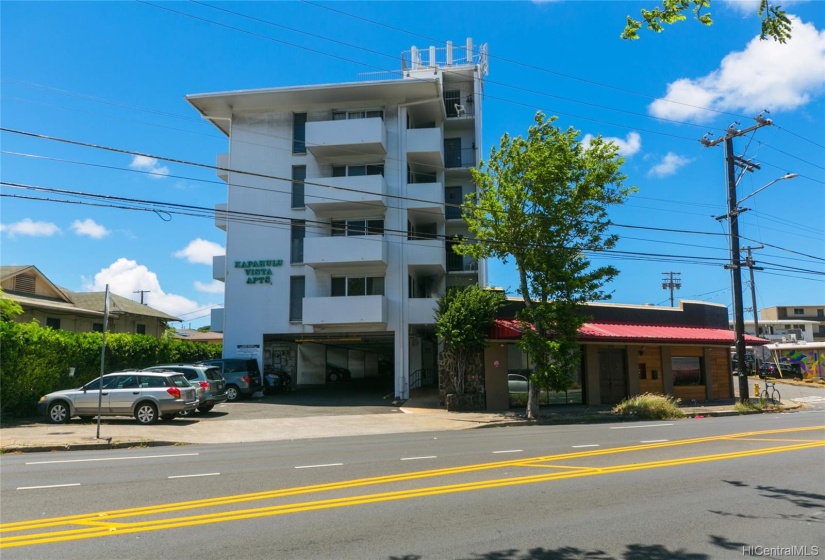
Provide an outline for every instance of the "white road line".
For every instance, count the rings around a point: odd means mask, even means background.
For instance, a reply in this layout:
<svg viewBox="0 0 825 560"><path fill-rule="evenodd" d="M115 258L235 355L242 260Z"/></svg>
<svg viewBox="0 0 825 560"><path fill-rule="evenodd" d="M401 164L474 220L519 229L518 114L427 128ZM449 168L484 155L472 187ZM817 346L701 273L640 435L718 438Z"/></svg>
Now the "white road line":
<svg viewBox="0 0 825 560"><path fill-rule="evenodd" d="M293 467L296 469L315 468L325 467L336 466L341 466L344 464L342 463L334 463L330 464L325 464L311 465L297 466Z"/></svg>
<svg viewBox="0 0 825 560"><path fill-rule="evenodd" d="M601 445L597 444L588 444L586 445L575 445L571 447L576 448L583 448L594 447L598 447Z"/></svg>
<svg viewBox="0 0 825 560"><path fill-rule="evenodd" d="M187 478L193 477L214 476L218 476L221 474L216 472L217 473L190 474L192 475L182 475L168 476L168 479Z"/></svg>
<svg viewBox="0 0 825 560"><path fill-rule="evenodd" d="M517 453L522 452L524 451L520 449L517 449L513 450L507 450L495 451L491 452L494 454L513 453Z"/></svg>
<svg viewBox="0 0 825 560"><path fill-rule="evenodd" d="M644 440L639 442L645 444L652 443L658 443L663 442L667 442L670 440L664 439L659 439L655 440Z"/></svg>
<svg viewBox="0 0 825 560"><path fill-rule="evenodd" d="M419 457L412 457L402 458L399 460L404 461L412 460L433 459L438 457L436 456L421 456Z"/></svg>
<svg viewBox="0 0 825 560"><path fill-rule="evenodd" d="M187 453L183 454L175 454L161 455L143 456L121 457L100 458L88 459L64 460L30 462L24 463L27 465L50 464L69 463L104 461L126 460L137 459L164 458L173 457L196 456L200 455L198 453Z"/></svg>
<svg viewBox="0 0 825 560"><path fill-rule="evenodd" d="M661 424L644 425L634 426L626 426L612 427L609 429L632 429L641 428L656 427L671 426L674 424L670 423L665 423Z"/></svg>
<svg viewBox="0 0 825 560"><path fill-rule="evenodd" d="M40 486L18 487L17 490L41 489L57 488L64 487L69 487L80 486L80 483L73 483L71 484L49 485Z"/></svg>

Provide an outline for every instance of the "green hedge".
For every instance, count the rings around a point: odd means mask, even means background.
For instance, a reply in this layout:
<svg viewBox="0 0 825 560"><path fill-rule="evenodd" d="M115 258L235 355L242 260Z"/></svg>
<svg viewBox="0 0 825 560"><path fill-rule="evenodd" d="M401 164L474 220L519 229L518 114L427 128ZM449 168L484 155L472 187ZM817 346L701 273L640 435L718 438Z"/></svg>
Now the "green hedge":
<svg viewBox="0 0 825 560"><path fill-rule="evenodd" d="M5 418L31 416L36 410L36 404L41 396L52 391L80 386L100 376L102 333L75 333L41 327L35 323L21 323L2 321L0 325L0 413ZM171 338L156 338L144 335L110 334L106 338L105 373L134 368L142 368L163 363L188 362L221 357L222 345L202 344ZM72 366L75 370L74 377L69 377L69 370Z"/></svg>

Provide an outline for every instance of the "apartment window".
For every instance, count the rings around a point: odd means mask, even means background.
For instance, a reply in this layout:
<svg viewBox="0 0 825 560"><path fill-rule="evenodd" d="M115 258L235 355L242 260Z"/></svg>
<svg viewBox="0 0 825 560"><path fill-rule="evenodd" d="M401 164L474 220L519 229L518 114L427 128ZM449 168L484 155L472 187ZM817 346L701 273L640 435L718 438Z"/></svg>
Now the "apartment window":
<svg viewBox="0 0 825 560"><path fill-rule="evenodd" d="M95 332L103 332L103 324L101 323L93 323L92 326L92 331Z"/></svg>
<svg viewBox="0 0 825 560"><path fill-rule="evenodd" d="M374 295L384 295L384 277L333 277L331 280L331 296L336 297Z"/></svg>
<svg viewBox="0 0 825 560"><path fill-rule="evenodd" d="M452 187L445 187L445 219L461 219L461 211L460 207L463 202L462 197L462 187L450 186Z"/></svg>
<svg viewBox="0 0 825 560"><path fill-rule="evenodd" d="M304 241L306 228L305 228L305 220L291 220L291 246L290 263L302 263L304 258Z"/></svg>
<svg viewBox="0 0 825 560"><path fill-rule="evenodd" d="M136 334L146 335L146 325L144 324L136 324Z"/></svg>
<svg viewBox="0 0 825 560"><path fill-rule="evenodd" d="M293 113L293 147L292 149L293 153L304 154L306 153L306 146L305 137L307 117L307 113Z"/></svg>
<svg viewBox="0 0 825 560"><path fill-rule="evenodd" d="M794 308L793 313L795 315L804 315L804 308Z"/></svg>
<svg viewBox="0 0 825 560"><path fill-rule="evenodd" d="M703 359L699 357L671 357L671 365L673 376L673 386L680 386L703 385L705 376Z"/></svg>
<svg viewBox="0 0 825 560"><path fill-rule="evenodd" d="M305 276L292 276L290 279L290 289L289 312L289 321L302 321L302 301L305 296Z"/></svg>
<svg viewBox="0 0 825 560"><path fill-rule="evenodd" d="M306 179L306 166L292 166L292 180L291 193L292 197L291 204L291 208L303 208L305 204L304 198L305 186L303 181Z"/></svg>
<svg viewBox="0 0 825 560"><path fill-rule="evenodd" d="M354 111L333 111L333 120L363 119L364 118L383 118L383 110L356 110Z"/></svg>
<svg viewBox="0 0 825 560"><path fill-rule="evenodd" d="M384 164L370 164L368 165L334 165L332 168L332 176L335 177L356 176L375 175L384 175Z"/></svg>
<svg viewBox="0 0 825 560"><path fill-rule="evenodd" d="M384 231L384 219L374 219L370 220L360 219L358 220L331 220L331 228L332 236L352 236L375 235L383 235Z"/></svg>
<svg viewBox="0 0 825 560"><path fill-rule="evenodd" d="M61 326L61 320L58 318L47 317L46 320L46 327L51 328L56 330L60 330Z"/></svg>
<svg viewBox="0 0 825 560"><path fill-rule="evenodd" d="M817 317L821 318L824 317L825 317L825 309L817 309Z"/></svg>

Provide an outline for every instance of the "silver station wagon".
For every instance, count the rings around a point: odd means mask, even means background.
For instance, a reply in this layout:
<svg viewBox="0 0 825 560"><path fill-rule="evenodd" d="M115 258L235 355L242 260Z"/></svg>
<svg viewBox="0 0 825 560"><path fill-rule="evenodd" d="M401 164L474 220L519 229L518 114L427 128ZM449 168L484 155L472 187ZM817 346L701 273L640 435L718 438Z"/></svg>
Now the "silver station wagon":
<svg viewBox="0 0 825 560"><path fill-rule="evenodd" d="M99 401L101 416L133 416L140 424L151 424L160 419L169 421L182 412L190 412L198 406L199 402L196 390L181 373L171 372L122 371L105 375L90 382L79 388L52 392L40 398L37 411L52 423L67 423L74 415L87 420L98 416Z"/></svg>

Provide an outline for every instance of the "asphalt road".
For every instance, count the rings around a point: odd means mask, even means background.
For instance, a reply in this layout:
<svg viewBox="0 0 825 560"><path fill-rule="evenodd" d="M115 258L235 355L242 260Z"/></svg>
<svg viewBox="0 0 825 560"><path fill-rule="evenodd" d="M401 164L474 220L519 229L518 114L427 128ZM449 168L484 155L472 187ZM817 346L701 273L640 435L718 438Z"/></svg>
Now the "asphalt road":
<svg viewBox="0 0 825 560"><path fill-rule="evenodd" d="M776 548L773 558L793 557L782 552L825 553L825 478L821 472L825 454L825 411L617 424L493 428L468 431L337 438L240 444L1 456L0 554L4 559L193 558L205 559L316 558L455 559L701 559L764 556L764 547Z"/></svg>

